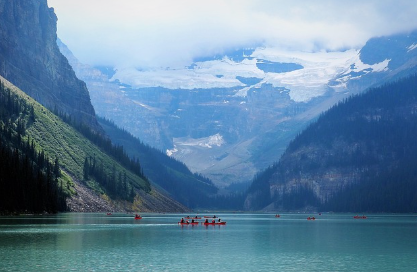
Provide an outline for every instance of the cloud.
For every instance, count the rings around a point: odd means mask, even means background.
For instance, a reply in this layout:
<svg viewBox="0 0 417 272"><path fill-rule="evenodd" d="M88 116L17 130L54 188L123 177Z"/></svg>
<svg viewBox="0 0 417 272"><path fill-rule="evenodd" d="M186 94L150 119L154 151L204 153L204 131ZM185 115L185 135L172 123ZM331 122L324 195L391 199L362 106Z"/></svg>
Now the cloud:
<svg viewBox="0 0 417 272"><path fill-rule="evenodd" d="M97 65L134 66L140 68L178 66L190 64L195 57L207 56L235 48L259 46L271 46L308 51L317 50L335 50L343 48L357 48L365 43L371 37L391 34L411 30L417 28L417 4L407 0L367 0L336 1L328 0L313 1L305 0L296 1L288 0L231 0L227 1L217 0L178 0L174 1L162 0L145 1L129 0L70 0L49 0L49 6L54 7L58 18L58 35L82 62Z"/></svg>

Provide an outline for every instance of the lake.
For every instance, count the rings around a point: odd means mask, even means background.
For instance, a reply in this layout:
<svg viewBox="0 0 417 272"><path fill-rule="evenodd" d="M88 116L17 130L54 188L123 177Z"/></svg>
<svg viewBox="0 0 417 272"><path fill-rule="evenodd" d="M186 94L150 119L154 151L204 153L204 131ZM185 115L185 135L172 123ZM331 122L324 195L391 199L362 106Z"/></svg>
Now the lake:
<svg viewBox="0 0 417 272"><path fill-rule="evenodd" d="M417 215L368 215L366 219L354 219L352 214L281 214L281 218L275 218L274 214L225 213L217 214L223 221L227 221L227 225L205 226L181 226L177 223L184 214L142 214L143 219L135 220L132 215L125 214L73 213L66 213L57 215L0 217L0 271L190 271L194 270L203 271L417 271ZM309 216L315 216L316 220L305 220Z"/></svg>

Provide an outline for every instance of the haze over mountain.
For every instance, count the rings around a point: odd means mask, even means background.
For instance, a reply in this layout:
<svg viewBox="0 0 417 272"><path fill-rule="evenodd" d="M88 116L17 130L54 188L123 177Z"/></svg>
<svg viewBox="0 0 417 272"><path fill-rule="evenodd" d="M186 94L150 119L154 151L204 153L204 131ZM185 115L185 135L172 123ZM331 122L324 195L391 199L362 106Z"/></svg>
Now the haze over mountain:
<svg viewBox="0 0 417 272"><path fill-rule="evenodd" d="M337 102L368 87L415 71L417 35L412 32L391 36L371 39L362 49L333 52L315 52L311 53L280 50L276 48L259 48L235 50L225 55L217 55L210 58L198 59L191 65L180 69L162 69L150 71L124 70L102 67L93 68L79 63L67 48L60 43L61 51L68 57L78 76L88 83L93 105L99 114L114 121L147 143L182 161L193 171L204 174L222 187L232 183L249 182L257 171L262 170L278 159L291 139L308 123ZM161 85L165 87L143 87L149 85Z"/></svg>
<svg viewBox="0 0 417 272"><path fill-rule="evenodd" d="M173 5L160 0L148 3L126 0L116 2L88 1L79 11L76 4L50 0L60 17L59 36L76 56L61 48L78 74L88 84L92 101L98 114L114 121L145 142L184 162L192 171L201 173L211 178L217 185L224 186L234 182L249 182L255 173L279 158L289 141L309 122L340 99L363 90L389 74L397 73L390 63L390 56L370 62L362 58L361 49L371 37L409 32L417 27L416 6L408 1L353 1L338 3L327 1L279 1L264 1L261 6L258 1L214 1L206 2L182 1Z"/></svg>
<svg viewBox="0 0 417 272"><path fill-rule="evenodd" d="M223 1L219 0L205 1L182 0L173 2L164 0L146 1L127 0L111 1L91 0L87 1L77 0L69 1L49 0L50 6L54 7L59 18L58 27L58 35L69 47L81 62L91 66L134 67L144 70L155 68L178 68L190 65L197 58L210 57L214 55L224 55L228 52L240 48L273 47L307 52L322 51L339 51L343 49L358 49L364 45L368 39L378 36L385 36L417 29L417 8L413 1L404 0L366 1L356 0L335 2L328 0L309 1L305 0L296 1L286 0L279 1L269 0L239 0Z"/></svg>

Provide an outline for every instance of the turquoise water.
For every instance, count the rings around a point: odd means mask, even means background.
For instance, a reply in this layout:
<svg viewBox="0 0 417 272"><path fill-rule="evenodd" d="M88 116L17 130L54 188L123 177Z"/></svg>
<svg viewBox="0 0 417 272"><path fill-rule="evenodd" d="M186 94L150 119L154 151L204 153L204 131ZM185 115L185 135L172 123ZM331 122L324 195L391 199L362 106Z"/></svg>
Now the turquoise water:
<svg viewBox="0 0 417 272"><path fill-rule="evenodd" d="M190 271L194 270L203 271L417 271L417 215L368 215L368 219L353 219L353 215L323 214L314 221L305 220L310 215L298 214L282 214L280 218L276 218L271 214L218 214L227 224L223 226L179 226L177 223L183 214L143 214L143 220L134 220L132 215L120 214L82 214L71 213L49 216L34 216L0 217L0 271Z"/></svg>

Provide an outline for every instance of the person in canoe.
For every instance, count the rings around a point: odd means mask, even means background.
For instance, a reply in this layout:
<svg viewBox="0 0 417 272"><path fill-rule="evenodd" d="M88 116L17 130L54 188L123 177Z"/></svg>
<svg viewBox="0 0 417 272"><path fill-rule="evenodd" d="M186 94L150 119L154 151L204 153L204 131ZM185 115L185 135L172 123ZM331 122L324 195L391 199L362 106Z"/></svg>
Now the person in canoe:
<svg viewBox="0 0 417 272"><path fill-rule="evenodd" d="M192 219L191 223L194 223L194 219Z"/></svg>
<svg viewBox="0 0 417 272"><path fill-rule="evenodd" d="M221 221L220 217L218 220L219 224Z"/></svg>
<svg viewBox="0 0 417 272"><path fill-rule="evenodd" d="M215 220L213 218L212 223L215 223Z"/></svg>
<svg viewBox="0 0 417 272"><path fill-rule="evenodd" d="M209 223L207 218L206 220L205 218L205 222L203 223Z"/></svg>
<svg viewBox="0 0 417 272"><path fill-rule="evenodd" d="M180 224L181 223L185 223L184 218L181 218Z"/></svg>

